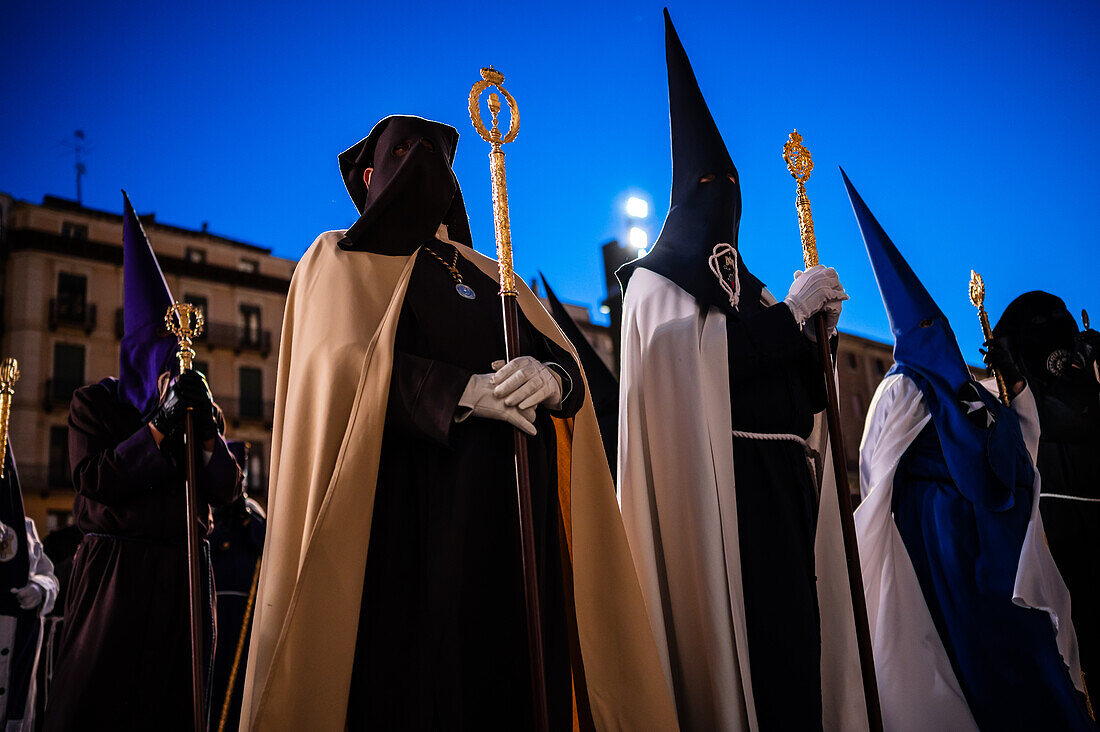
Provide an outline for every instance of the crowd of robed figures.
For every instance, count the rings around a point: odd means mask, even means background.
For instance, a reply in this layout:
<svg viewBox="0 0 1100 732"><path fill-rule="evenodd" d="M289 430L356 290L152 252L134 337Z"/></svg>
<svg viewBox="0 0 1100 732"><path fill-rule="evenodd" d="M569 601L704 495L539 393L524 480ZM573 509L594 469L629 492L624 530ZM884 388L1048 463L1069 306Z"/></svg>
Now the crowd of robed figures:
<svg viewBox="0 0 1100 732"><path fill-rule="evenodd" d="M459 134L449 125L409 116L388 116L338 160L360 217L350 229L322 233L301 259L291 282L280 345L266 536L261 511L242 497L243 455L233 455L204 375L180 371L162 323L171 296L128 199L124 237L125 321L119 375L76 391L70 413L70 446L80 543L73 558L43 721L48 729L193 729L181 443L184 412L195 414L201 529L208 535L214 509L229 517L201 560L206 724L221 729L519 729L548 729L827 730L892 730L1094 729L1085 683L1100 676L1097 527L1100 523L1100 335L1079 328L1060 298L1027 292L1006 308L982 354L1006 386L974 380L944 315L845 175L844 179L895 336L895 364L875 392L860 448L859 567L847 561L824 414L832 363L823 363L813 320L823 316L832 351L846 293L835 270L818 265L797 273L781 300L751 273L739 247L740 179L666 12L666 41L673 162L672 206L651 251L618 271L624 293L620 374L611 375L558 306L553 317L522 282L517 282L519 357L506 361L496 262L475 252L453 162ZM12 609L0 608L0 623L40 625L58 589L48 558L35 571L20 567ZM535 567L522 566L513 437L525 433ZM534 686L524 576L537 583L541 684ZM879 711L866 704L857 645L861 630L872 646ZM848 581L855 570L867 611L867 625L858 628ZM233 622L214 611L224 594L235 602ZM31 525L23 554L42 556ZM217 559L232 544L248 551Z"/></svg>

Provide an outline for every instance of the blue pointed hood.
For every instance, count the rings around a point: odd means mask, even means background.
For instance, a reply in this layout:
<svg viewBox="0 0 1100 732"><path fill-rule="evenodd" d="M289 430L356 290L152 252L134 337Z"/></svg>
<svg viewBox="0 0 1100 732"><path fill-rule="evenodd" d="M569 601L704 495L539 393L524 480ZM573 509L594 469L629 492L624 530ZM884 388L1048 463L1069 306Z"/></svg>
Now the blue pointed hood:
<svg viewBox="0 0 1100 732"><path fill-rule="evenodd" d="M865 243L895 339L893 373L901 373L914 381L921 391L934 423L949 471L959 489L969 500L990 510L1008 510L1016 500L1015 493L1023 485L1029 492L1031 483L1031 467L1021 435L1017 415L972 379L952 330L946 318L854 188L846 174L841 170L850 200Z"/></svg>
<svg viewBox="0 0 1100 732"><path fill-rule="evenodd" d="M845 173L841 170L850 200L861 231L895 338L894 362L937 375L956 392L971 378L949 322L852 185Z"/></svg>
<svg viewBox="0 0 1100 732"><path fill-rule="evenodd" d="M166 332L164 321L165 315L173 300L155 255L127 195L123 190L124 206L123 249L124 253L124 333L120 347L120 394L144 415L157 399L157 378L165 370L177 371L178 367L174 357L178 341Z"/></svg>

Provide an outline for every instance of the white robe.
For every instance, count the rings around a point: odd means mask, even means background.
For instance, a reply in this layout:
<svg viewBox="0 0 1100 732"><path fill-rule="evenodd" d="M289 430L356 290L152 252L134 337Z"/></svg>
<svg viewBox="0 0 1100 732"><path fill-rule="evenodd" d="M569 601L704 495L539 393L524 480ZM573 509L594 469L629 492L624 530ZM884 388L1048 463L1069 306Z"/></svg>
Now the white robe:
<svg viewBox="0 0 1100 732"><path fill-rule="evenodd" d="M666 676L676 698L681 727L686 730L758 730L757 717L753 702L738 536L725 315L716 309L702 309L693 297L662 276L640 267L633 275L625 296L622 326L618 481L623 518ZM832 463L827 458L817 472L823 474L816 544L818 587L822 629L823 724L826 730L859 730L867 728ZM823 448L828 438L820 418L810 442Z"/></svg>
<svg viewBox="0 0 1100 732"><path fill-rule="evenodd" d="M933 621L891 511L894 476L903 455L931 418L917 384L901 374L892 374L880 383L868 412L860 451L861 501L855 518L885 731L890 732L917 732L927 730L978 730ZM1013 595L1016 605L1048 611L1057 634L1058 647L1076 685L1081 689L1081 673L1075 636L1070 619L1070 597L1048 549L1038 506L1040 476L1035 469L1032 511L1020 558ZM1039 424L1033 395L1027 389L1013 400L1012 407L1018 413L1024 442L1034 463L1039 437ZM992 379L982 384L995 390Z"/></svg>

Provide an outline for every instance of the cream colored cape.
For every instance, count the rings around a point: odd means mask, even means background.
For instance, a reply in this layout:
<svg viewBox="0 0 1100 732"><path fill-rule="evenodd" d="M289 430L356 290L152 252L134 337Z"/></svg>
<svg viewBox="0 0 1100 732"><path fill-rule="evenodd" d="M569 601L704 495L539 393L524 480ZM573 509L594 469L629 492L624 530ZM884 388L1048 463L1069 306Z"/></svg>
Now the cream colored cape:
<svg viewBox="0 0 1100 732"><path fill-rule="evenodd" d="M393 358L392 347L402 303L415 258L342 251L337 245L344 232L324 232L301 259L291 282L281 337L270 477L267 533L242 703L241 729L334 731L344 729L383 430ZM675 730L676 719L625 537L590 398L588 393L574 420L568 490L562 501L567 541L571 549L577 628L592 719L600 730ZM528 288L519 280L519 304L526 317L540 331L576 357L571 345ZM461 254L496 281L497 263L459 244Z"/></svg>
<svg viewBox="0 0 1100 732"><path fill-rule="evenodd" d="M745 600L740 561L725 316L716 308L701 307L692 296L661 275L639 267L633 274L624 301L620 390L619 473L622 513L668 682L675 692L681 726L692 731L755 732L759 729L750 675ZM826 457L817 466L821 495L815 549L821 629L822 721L824 730L867 730L851 602L832 462ZM828 456L827 431L819 414L810 441L822 456ZM765 301L775 301L765 290Z"/></svg>

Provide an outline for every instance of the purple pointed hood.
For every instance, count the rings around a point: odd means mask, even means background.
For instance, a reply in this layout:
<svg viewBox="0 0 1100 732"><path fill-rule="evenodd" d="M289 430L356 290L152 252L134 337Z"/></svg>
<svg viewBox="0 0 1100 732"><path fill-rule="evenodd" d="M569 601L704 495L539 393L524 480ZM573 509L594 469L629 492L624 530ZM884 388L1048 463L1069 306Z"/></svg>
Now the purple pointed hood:
<svg viewBox="0 0 1100 732"><path fill-rule="evenodd" d="M123 190L124 206L123 248L124 252L124 333L120 347L120 394L143 414L147 412L157 398L157 379L164 370L179 370L174 356L178 341L166 332L164 321L166 312L173 300L155 255L127 195Z"/></svg>

